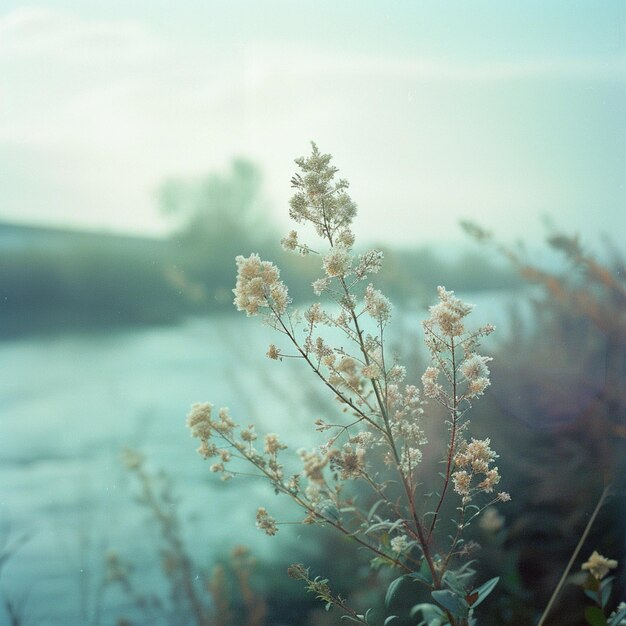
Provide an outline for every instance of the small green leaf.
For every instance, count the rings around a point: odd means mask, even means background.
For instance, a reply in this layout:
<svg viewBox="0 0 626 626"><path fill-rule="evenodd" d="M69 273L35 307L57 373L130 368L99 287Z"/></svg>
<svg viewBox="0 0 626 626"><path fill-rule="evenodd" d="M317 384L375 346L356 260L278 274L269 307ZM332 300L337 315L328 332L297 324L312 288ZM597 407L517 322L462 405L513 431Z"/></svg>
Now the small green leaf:
<svg viewBox="0 0 626 626"><path fill-rule="evenodd" d="M483 584L479 587L472 591L472 596L474 593L478 594L478 599L471 604L472 608L474 608L480 604L493 590L499 582L499 577L494 577Z"/></svg>
<svg viewBox="0 0 626 626"><path fill-rule="evenodd" d="M385 566L389 566L393 563L390 559L377 556L370 560L370 564L371 568L375 570L379 570L380 568Z"/></svg>
<svg viewBox="0 0 626 626"><path fill-rule="evenodd" d="M608 602L612 591L614 577L610 577L601 582L601 588L599 594L602 608L605 609Z"/></svg>
<svg viewBox="0 0 626 626"><path fill-rule="evenodd" d="M411 618L415 617L420 611L427 619L430 617L445 617L445 615L441 608L433 604L427 603L421 603L412 607L410 613Z"/></svg>
<svg viewBox="0 0 626 626"><path fill-rule="evenodd" d="M421 603L413 607L410 612L410 617L415 618L420 611L424 619L418 626L426 625L429 626L441 626L447 622L445 614L438 606L428 603Z"/></svg>
<svg viewBox="0 0 626 626"><path fill-rule="evenodd" d="M585 610L585 617L587 621L590 626L608 626L608 622L606 620L602 611L599 607L587 607Z"/></svg>
<svg viewBox="0 0 626 626"><path fill-rule="evenodd" d="M365 622L366 624L370 624L369 619L370 613L373 611L370 607L365 614L358 614L354 617L350 615L344 615L339 619L351 622L361 624Z"/></svg>
<svg viewBox="0 0 626 626"><path fill-rule="evenodd" d="M388 626L393 624L394 623L398 620L399 620L399 617L395 615L393 615L388 617L387 617L384 622L384 626Z"/></svg>
<svg viewBox="0 0 626 626"><path fill-rule="evenodd" d="M426 559L424 557L420 565L420 572L421 576L425 578L428 582L431 586L433 582L432 578L432 574L430 568Z"/></svg>
<svg viewBox="0 0 626 626"><path fill-rule="evenodd" d="M397 594L400 586L405 579L407 575L403 575L391 582L387 590L385 598L385 606L389 607L391 603Z"/></svg>
<svg viewBox="0 0 626 626"><path fill-rule="evenodd" d="M416 580L425 584L429 586L432 586L432 577L428 576L426 576L420 572L414 572L410 574L408 574L408 577Z"/></svg>
<svg viewBox="0 0 626 626"><path fill-rule="evenodd" d="M476 573L474 569L472 569L472 565L477 561L471 560L462 565L461 567L455 570L455 574L459 580L465 580L471 578Z"/></svg>
<svg viewBox="0 0 626 626"><path fill-rule="evenodd" d="M449 590L436 590L431 593L432 597L442 606L449 611L456 617L465 617L469 609L469 606L463 597L460 596Z"/></svg>
<svg viewBox="0 0 626 626"><path fill-rule="evenodd" d="M375 502L375 503L370 509L367 515L367 517L368 521L369 521L373 520L375 513L376 515L377 510L385 501L382 499Z"/></svg>
<svg viewBox="0 0 626 626"><path fill-rule="evenodd" d="M607 586L611 585L615 578L615 576L610 576L603 579L600 584L600 588L603 589Z"/></svg>
<svg viewBox="0 0 626 626"><path fill-rule="evenodd" d="M448 569L444 574L442 579L449 588L457 595L465 596L466 591L465 590L462 583L458 578L455 573Z"/></svg>

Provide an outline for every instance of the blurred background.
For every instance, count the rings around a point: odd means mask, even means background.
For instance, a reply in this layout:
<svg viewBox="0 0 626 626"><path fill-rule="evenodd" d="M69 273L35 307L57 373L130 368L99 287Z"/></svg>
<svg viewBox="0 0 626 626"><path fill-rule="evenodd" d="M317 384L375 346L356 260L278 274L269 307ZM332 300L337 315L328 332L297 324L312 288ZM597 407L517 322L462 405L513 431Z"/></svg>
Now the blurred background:
<svg viewBox="0 0 626 626"><path fill-rule="evenodd" d="M0 11L0 624L178 624L318 625L338 623L285 574L287 564L303 560L362 608L380 601L366 563L355 567L350 545L296 525L269 539L253 528L258 505L283 506L257 483L214 481L190 439L183 420L191 402L210 400L263 431L279 431L294 448L315 444L313 420L334 414L333 404L296 363L275 364L264 357L272 331L233 312L234 256L255 251L277 263L297 305L311 302L310 284L321 271L315 259L287 257L277 242L289 230L288 203L295 158L308 153L311 139L333 156L358 205L357 248L380 247L387 261L376 283L396 305L393 344L417 379L425 365L419 325L440 283L476 305L475 323L494 322L499 330L487 349L493 356L493 387L472 416L475 434L491 436L511 502L475 533L482 576L501 575L500 592L482 607L484 624L532 624L543 609L606 483L614 489L580 556L598 550L624 565L624 474L626 335L624 254L626 250L626 5L622 2L326 2L181 0L177 3L67 0L2 1ZM551 624L582 624L583 593L570 585ZM619 570L613 602L626 598L623 570ZM209 618L198 620L198 603Z"/></svg>

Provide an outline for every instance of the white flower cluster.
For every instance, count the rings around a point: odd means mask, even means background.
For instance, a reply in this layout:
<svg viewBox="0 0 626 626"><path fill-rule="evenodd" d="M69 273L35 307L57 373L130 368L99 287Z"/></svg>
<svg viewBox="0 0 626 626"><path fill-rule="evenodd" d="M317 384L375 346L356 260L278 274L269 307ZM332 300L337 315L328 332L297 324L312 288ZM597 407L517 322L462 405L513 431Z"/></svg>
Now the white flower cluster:
<svg viewBox="0 0 626 626"><path fill-rule="evenodd" d="M335 240L336 244L350 250L354 244L355 240L354 234L350 230L346 228L339 233Z"/></svg>
<svg viewBox="0 0 626 626"><path fill-rule="evenodd" d="M266 354L267 357L273 360L279 360L281 357L279 349L273 344L269 344L268 350Z"/></svg>
<svg viewBox="0 0 626 626"><path fill-rule="evenodd" d="M364 254L359 256L359 261L355 271L356 276L360 279L365 279L370 274L375 274L381 269L384 256L382 251L374 249L369 251Z"/></svg>
<svg viewBox="0 0 626 626"><path fill-rule="evenodd" d="M492 333L495 329L491 323L472 332L467 332L463 320L471 311L473 306L462 302L452 291L448 291L443 287L438 287L439 302L430 308L430 317L423 322L426 338L426 344L430 352L433 363L427 368L422 377L422 383L425 396L437 400L449 409L455 411L459 403L464 399L468 400L482 395L490 383L489 377L490 373L487 363L493 359L475 353L480 338ZM455 398L445 390L441 380L456 388ZM465 383L465 388L460 393L459 383ZM462 349L462 354L456 353Z"/></svg>
<svg viewBox="0 0 626 626"><path fill-rule="evenodd" d="M408 551L410 547L410 543L408 537L405 535L399 535L391 539L390 544L392 552L400 555Z"/></svg>
<svg viewBox="0 0 626 626"><path fill-rule="evenodd" d="M387 389L387 402L391 431L395 440L400 444L400 468L405 476L411 476L422 459L421 447L425 445L427 441L422 425L423 407L423 402L420 397L419 390L413 385L407 385L402 393L397 384L390 384ZM387 462L392 462L390 455Z"/></svg>
<svg viewBox="0 0 626 626"><path fill-rule="evenodd" d="M313 281L312 285L315 295L320 296L328 287L331 281L327 278L320 278Z"/></svg>
<svg viewBox="0 0 626 626"><path fill-rule="evenodd" d="M311 250L308 245L300 243L298 238L298 234L296 230L291 230L286 236L281 239L281 245L285 251L298 251L302 256L306 256Z"/></svg>
<svg viewBox="0 0 626 626"><path fill-rule="evenodd" d="M471 398L479 396L483 394L485 390L490 384L489 376L490 372L486 364L493 359L473 353L464 359L460 367L460 371L467 383L467 389L466 393L467 397Z"/></svg>
<svg viewBox="0 0 626 626"><path fill-rule="evenodd" d="M233 460L233 452L236 452L259 467L270 479L279 482L283 481L283 466L279 463L278 456L279 452L287 448L280 441L276 434L267 434L264 438L264 449L262 453L253 446L258 437L253 426L241 427L231 419L228 408L224 407L219 410L217 419L212 418L212 405L208 403L197 403L192 406L186 422L192 435L200 440L200 446L197 451L205 460L217 457L217 461L211 464L210 469L213 473L221 473L223 481L232 478L235 474L227 469L228 464Z"/></svg>
<svg viewBox="0 0 626 626"><path fill-rule="evenodd" d="M324 483L324 476L323 472L329 460L327 455L314 450L310 452L303 449L299 451L300 457L303 462L303 471L306 478L313 483Z"/></svg>
<svg viewBox="0 0 626 626"><path fill-rule="evenodd" d="M457 337L463 334L465 330L463 320L473 310L473 305L464 303L454 295L454 291L447 291L444 287L440 286L438 288L439 303L430 307L430 317L425 324L433 328L438 335L448 338Z"/></svg>
<svg viewBox="0 0 626 626"><path fill-rule="evenodd" d="M354 392L358 394L362 391L363 381L362 373L358 366L357 362L351 356L342 356L337 364L328 358L327 363L330 373L328 380L331 385L336 388Z"/></svg>
<svg viewBox="0 0 626 626"><path fill-rule="evenodd" d="M353 445L348 443L343 446L341 450L334 449L328 452L328 456L330 460L330 466L331 470L340 472L340 479L343 480L359 478L365 472L365 458L366 448L360 445Z"/></svg>
<svg viewBox="0 0 626 626"><path fill-rule="evenodd" d="M606 558L596 551L594 551L585 563L582 564L581 569L590 573L596 580L600 580L606 576L611 569L617 568L618 562L615 560Z"/></svg>
<svg viewBox="0 0 626 626"><path fill-rule="evenodd" d="M298 245L298 234L295 230L291 230L288 235L283 238L281 242L282 247L286 250L290 250L292 251L296 249Z"/></svg>
<svg viewBox="0 0 626 626"><path fill-rule="evenodd" d="M326 273L329 278L335 277L342 278L347 276L351 270L351 258L347 248L336 246L338 247L333 247L323 259L323 267Z"/></svg>
<svg viewBox="0 0 626 626"><path fill-rule="evenodd" d="M276 521L267 511L264 507L259 507L256 516L256 522L257 528L263 530L267 535L272 536L276 534L278 530Z"/></svg>
<svg viewBox="0 0 626 626"><path fill-rule="evenodd" d="M192 405L191 410L187 418L187 425L190 430L193 437L203 440L208 440L211 435L212 423L211 418L213 406L207 402L205 403L196 403Z"/></svg>
<svg viewBox="0 0 626 626"><path fill-rule="evenodd" d="M331 155L320 153L316 145L312 142L312 153L310 157L302 157L295 160L304 175L296 174L292 179L292 186L297 191L290 201L290 215L297 223L308 222L314 225L319 236L333 240L337 235L337 243L346 247L352 246L353 240L349 227L356 213L356 206L346 191L349 185L345 179L334 180L338 169L330 165Z"/></svg>
<svg viewBox="0 0 626 626"><path fill-rule="evenodd" d="M497 467L490 467L491 463L499 456L490 448L490 439L479 440L472 438L471 442L463 442L454 459L456 471L452 475L455 490L463 499L465 503L469 502L473 494L480 491L491 493L493 489L500 481L500 475ZM473 485L473 478L484 477L477 484Z"/></svg>
<svg viewBox="0 0 626 626"><path fill-rule="evenodd" d="M374 289L373 285L369 284L366 288L364 296L365 309L369 315L377 321L381 325L385 325L391 319L391 302L378 290Z"/></svg>
<svg viewBox="0 0 626 626"><path fill-rule="evenodd" d="M429 366L425 371L421 378L425 396L431 398L438 398L443 392L443 387L438 382L440 371L437 367Z"/></svg>
<svg viewBox="0 0 626 626"><path fill-rule="evenodd" d="M257 254L252 254L248 257L237 256L236 261L238 270L236 286L233 290L235 297L234 303L238 310L245 311L248 316L256 315L261 308L269 309L277 315L281 315L286 311L289 301L287 288L280 280L279 270L270 262L261 260Z"/></svg>
<svg viewBox="0 0 626 626"><path fill-rule="evenodd" d="M314 325L323 322L325 318L325 314L320 304L319 303L315 303L307 309L304 315L305 320L311 325Z"/></svg>

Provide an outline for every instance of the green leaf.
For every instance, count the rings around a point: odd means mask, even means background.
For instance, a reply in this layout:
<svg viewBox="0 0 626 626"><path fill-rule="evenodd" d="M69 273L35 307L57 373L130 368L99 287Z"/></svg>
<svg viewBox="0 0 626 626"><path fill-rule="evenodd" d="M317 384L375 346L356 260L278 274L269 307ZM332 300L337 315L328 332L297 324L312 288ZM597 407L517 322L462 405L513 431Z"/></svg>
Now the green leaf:
<svg viewBox="0 0 626 626"><path fill-rule="evenodd" d="M393 615L386 618L383 626L388 626L399 620L399 617L395 615Z"/></svg>
<svg viewBox="0 0 626 626"><path fill-rule="evenodd" d="M463 564L460 568L456 569L455 572L456 576L461 580L463 580L472 576L476 573L472 566L476 562L475 558Z"/></svg>
<svg viewBox="0 0 626 626"><path fill-rule="evenodd" d="M378 570L384 566L389 566L393 563L391 559L381 557L377 556L370 560L370 565L373 570Z"/></svg>
<svg viewBox="0 0 626 626"><path fill-rule="evenodd" d="M465 596L465 589L462 583L453 571L447 570L444 574L442 579L449 588L457 595L461 596Z"/></svg>
<svg viewBox="0 0 626 626"><path fill-rule="evenodd" d="M444 613L438 606L428 603L421 603L413 607L410 612L410 617L413 618L417 616L417 614L421 612L424 619L418 626L428 625L429 626L441 626L448 621Z"/></svg>
<svg viewBox="0 0 626 626"><path fill-rule="evenodd" d="M382 499L374 503L374 504L370 509L367 515L367 519L368 521L372 521L376 513L378 508L383 504L386 502Z"/></svg>
<svg viewBox="0 0 626 626"><path fill-rule="evenodd" d="M600 588L603 589L608 585L611 585L615 578L615 576L610 576L603 579L600 584Z"/></svg>
<svg viewBox="0 0 626 626"><path fill-rule="evenodd" d="M612 590L613 583L614 577L610 577L602 581L599 595L601 601L601 605L604 610L609 600Z"/></svg>
<svg viewBox="0 0 626 626"><path fill-rule="evenodd" d="M414 579L423 583L429 586L432 586L432 577L428 576L426 576L420 572L414 572L410 574L408 574L408 577Z"/></svg>
<svg viewBox="0 0 626 626"><path fill-rule="evenodd" d="M435 600L456 617L465 617L467 614L470 607L463 597L460 596L449 590L436 590L430 593Z"/></svg>
<svg viewBox="0 0 626 626"><path fill-rule="evenodd" d="M493 590L499 582L499 577L494 577L483 584L479 587L474 590L471 595L478 594L478 598L470 605L474 608L480 604Z"/></svg>
<svg viewBox="0 0 626 626"><path fill-rule="evenodd" d="M420 575L425 578L428 582L428 584L433 585L432 574L430 568L426 559L424 557L420 565Z"/></svg>
<svg viewBox="0 0 626 626"><path fill-rule="evenodd" d="M587 607L585 610L585 617L587 621L590 626L608 626L608 622L606 620L602 611L599 607Z"/></svg>
<svg viewBox="0 0 626 626"><path fill-rule="evenodd" d="M387 590L385 598L385 606L389 607L391 603L397 594L400 586L407 576L403 575L391 582Z"/></svg>
<svg viewBox="0 0 626 626"><path fill-rule="evenodd" d="M421 603L412 607L410 611L410 618L416 617L420 611L426 618L439 617L445 618L445 614L440 607L436 605L428 603Z"/></svg>
<svg viewBox="0 0 626 626"><path fill-rule="evenodd" d="M361 623L365 622L366 624L370 624L369 619L370 614L372 610L370 607L365 614L358 614L354 617L350 615L344 615L339 619L355 623L363 624Z"/></svg>

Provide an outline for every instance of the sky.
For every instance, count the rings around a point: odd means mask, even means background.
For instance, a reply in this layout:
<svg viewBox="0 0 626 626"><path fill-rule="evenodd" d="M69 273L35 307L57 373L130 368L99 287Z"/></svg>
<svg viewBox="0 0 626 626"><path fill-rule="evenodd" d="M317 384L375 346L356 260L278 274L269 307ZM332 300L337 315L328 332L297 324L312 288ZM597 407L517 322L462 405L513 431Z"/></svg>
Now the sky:
<svg viewBox="0 0 626 626"><path fill-rule="evenodd" d="M544 234L543 216L586 241L606 231L622 244L626 230L626 2L534 1L515 2L331 1L153 0L61 0L36 2L3 0L0 6L0 220L153 235L164 234L172 224L158 211L157 190L167 178L191 178L227 170L233 157L249 157L261 167L270 219L287 229L293 159L308 152L310 139L333 155L360 209L355 231L362 240L405 245L461 241L460 218L477 220L505 239L537 239Z"/></svg>

